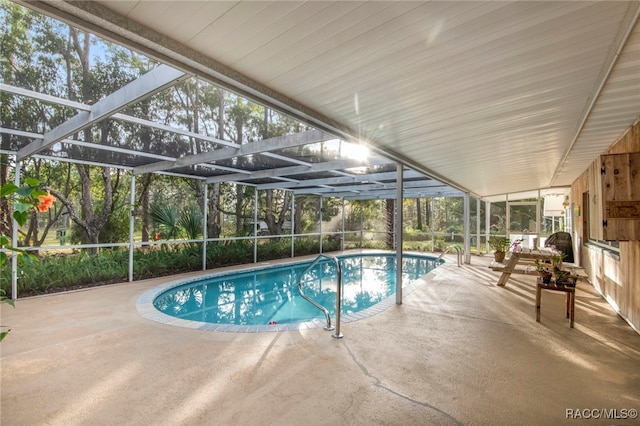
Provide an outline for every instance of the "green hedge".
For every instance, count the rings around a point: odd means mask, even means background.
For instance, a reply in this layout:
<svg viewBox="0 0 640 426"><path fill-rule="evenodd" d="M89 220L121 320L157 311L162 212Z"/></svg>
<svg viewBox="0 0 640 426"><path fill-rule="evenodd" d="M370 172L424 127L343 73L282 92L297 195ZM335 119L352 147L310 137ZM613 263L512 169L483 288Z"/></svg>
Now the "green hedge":
<svg viewBox="0 0 640 426"><path fill-rule="evenodd" d="M127 281L129 252L125 249L104 249L97 255L91 255L87 251L75 254L46 256L37 261L30 263L19 272L18 295L22 297ZM193 243L182 246L175 246L170 249L165 246L161 249L135 250L133 268L135 280L166 276L185 272L202 270L202 243ZM207 251L207 268L212 269L218 267L253 263L253 240L208 242ZM287 258L291 256L291 238L260 240L258 247L258 260L263 261ZM295 241L295 255L300 256L318 253L319 247L317 239L301 239ZM3 267L0 273L0 285L7 295L11 295L11 267ZM340 250L340 241L330 241L323 244L323 252Z"/></svg>

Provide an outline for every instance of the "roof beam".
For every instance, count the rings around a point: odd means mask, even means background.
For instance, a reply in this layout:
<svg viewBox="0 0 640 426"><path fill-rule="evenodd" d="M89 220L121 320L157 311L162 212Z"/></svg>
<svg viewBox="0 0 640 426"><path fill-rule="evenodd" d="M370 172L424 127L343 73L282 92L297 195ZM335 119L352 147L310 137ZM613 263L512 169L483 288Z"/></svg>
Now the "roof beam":
<svg viewBox="0 0 640 426"><path fill-rule="evenodd" d="M354 193L334 194L319 194L325 197L336 197L343 198L346 200L363 200L386 199L395 199L396 197L395 190L387 190L389 191L377 192ZM431 191L406 191L403 193L405 199L416 198L439 197L459 197L463 196L463 192L443 185L442 189L435 188Z"/></svg>
<svg viewBox="0 0 640 426"><path fill-rule="evenodd" d="M111 167L123 170L131 171L133 168L129 166L119 165L115 165L91 161L85 160L71 159L67 157L59 157L55 156L38 154L34 154L31 158L42 159L49 161L58 162L62 162L76 164L80 164L92 166L105 167ZM0 154L7 155L15 156L17 152L6 150L0 149Z"/></svg>
<svg viewBox="0 0 640 426"><path fill-rule="evenodd" d="M384 184L364 183L360 184L356 183L352 185L340 186L335 187L327 186L321 188L317 188L310 187L296 190L296 189L293 190L295 194L308 194L331 193L337 193L369 191L375 191L376 193L389 190L390 191L395 190L397 186L396 182ZM431 180L426 180L424 181L417 181L407 182L402 186L408 190L414 191L423 189L428 190L435 188L443 188L447 186L437 181Z"/></svg>
<svg viewBox="0 0 640 426"><path fill-rule="evenodd" d="M204 135L197 133L144 119L120 113L116 113L111 116L111 118L172 133L226 146L237 147L238 144L213 137ZM73 108L82 111L90 111L92 107L90 105L53 96L44 94L26 89L14 87L0 82L0 91L22 96L57 105Z"/></svg>
<svg viewBox="0 0 640 426"><path fill-rule="evenodd" d="M362 160L337 160L323 163L315 163L309 166L291 166L279 168L256 171L249 175L241 174L234 174L222 175L208 178L206 183L213 183L237 181L276 177L306 173L310 173L328 171L333 171L347 168L360 166L364 165ZM389 163L389 160L380 158L367 161L367 165L384 164Z"/></svg>
<svg viewBox="0 0 640 426"><path fill-rule="evenodd" d="M275 137L241 145L236 145L236 147L228 147L206 152L185 156L173 161L163 161L138 167L134 170L134 174L142 174L205 163L247 155L265 153L272 151L298 146L305 145L336 139L334 135L318 130L310 130L304 132ZM278 155L279 159L283 157Z"/></svg>
<svg viewBox="0 0 640 426"><path fill-rule="evenodd" d="M170 159L171 157L139 151L129 149L94 143L92 143L70 139L64 139L58 142L65 144L87 147L98 150L103 150L112 152L116 152L128 155L152 158L162 160ZM0 128L0 134L7 134L34 139L42 139L44 135L36 133L4 128ZM103 165L108 167L112 165L105 164ZM131 166L129 169L133 169Z"/></svg>
<svg viewBox="0 0 640 426"><path fill-rule="evenodd" d="M0 91L13 94L14 95L22 96L57 105L59 105L81 110L86 111L91 110L91 105L86 104L58 97L37 92L23 88L17 87L2 83L0 83Z"/></svg>
<svg viewBox="0 0 640 426"><path fill-rule="evenodd" d="M305 187L317 185L327 185L346 184L356 182L362 182L366 181L370 182L374 181L395 180L397 176L397 172L384 172L382 173L376 173L361 175L352 175L348 177L343 176L339 177L320 179L298 180L294 180L290 183L283 182L281 183L272 183L260 185L257 188L261 190L274 189L294 189L297 187ZM410 170L405 170L403 174L405 179L409 179L421 177L426 177L421 173Z"/></svg>
<svg viewBox="0 0 640 426"><path fill-rule="evenodd" d="M19 161L38 152L99 121L111 116L120 110L179 82L189 77L188 74L165 65L160 65L94 104L89 111L79 112L68 120L45 134L42 139L37 139L18 151L17 157Z"/></svg>
<svg viewBox="0 0 640 426"><path fill-rule="evenodd" d="M241 169L224 166L211 164L207 163L201 163L196 166L214 170L219 170L228 171L234 173L242 173L249 174L252 172Z"/></svg>

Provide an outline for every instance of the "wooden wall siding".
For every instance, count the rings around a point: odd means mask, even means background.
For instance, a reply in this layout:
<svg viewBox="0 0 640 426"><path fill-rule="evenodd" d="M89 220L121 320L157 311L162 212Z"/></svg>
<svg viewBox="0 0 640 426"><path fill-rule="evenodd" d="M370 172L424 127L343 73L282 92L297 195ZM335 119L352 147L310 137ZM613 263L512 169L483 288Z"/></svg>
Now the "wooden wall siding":
<svg viewBox="0 0 640 426"><path fill-rule="evenodd" d="M574 209L573 228L574 253L578 254L577 262L584 267L593 285L603 296L632 326L640 334L640 241L620 241L620 259L616 259L599 248L585 246L583 238L585 226L589 226L590 234L598 238L602 235L600 227L594 226L602 222L597 218L602 216L603 204L599 186L593 187L597 181L594 174L600 170L599 166L600 158L597 158L592 164L572 185L571 192L572 203L579 208ZM630 129L615 142L604 154L622 154L640 151L640 117ZM583 193L588 191L590 195L590 206L583 206ZM589 209L591 219L589 224L583 224L585 207ZM580 211L580 216L575 215L576 211Z"/></svg>
<svg viewBox="0 0 640 426"><path fill-rule="evenodd" d="M620 242L620 251L621 255L620 264L621 281L626 283L626 292L623 297L626 302L624 315L640 334L640 241Z"/></svg>

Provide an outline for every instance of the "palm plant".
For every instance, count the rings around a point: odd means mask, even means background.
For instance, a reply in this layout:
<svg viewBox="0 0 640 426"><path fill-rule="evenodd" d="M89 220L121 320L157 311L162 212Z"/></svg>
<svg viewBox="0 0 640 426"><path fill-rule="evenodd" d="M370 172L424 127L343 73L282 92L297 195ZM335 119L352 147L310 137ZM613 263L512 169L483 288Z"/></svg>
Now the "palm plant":
<svg viewBox="0 0 640 426"><path fill-rule="evenodd" d="M165 239L175 239L179 236L178 217L179 216L177 208L170 205L156 204L150 208L150 213L152 221L159 226L161 234Z"/></svg>
<svg viewBox="0 0 640 426"><path fill-rule="evenodd" d="M182 229L186 235L188 239L196 239L203 234L203 215L199 208L195 205L189 205L180 212L177 223L178 227Z"/></svg>
<svg viewBox="0 0 640 426"><path fill-rule="evenodd" d="M150 214L153 222L159 226L160 233L164 239L176 239L181 237L185 237L190 240L194 240L200 237L203 233L203 216L199 209L196 205L190 205L179 211L176 207L170 205L156 204L151 207Z"/></svg>

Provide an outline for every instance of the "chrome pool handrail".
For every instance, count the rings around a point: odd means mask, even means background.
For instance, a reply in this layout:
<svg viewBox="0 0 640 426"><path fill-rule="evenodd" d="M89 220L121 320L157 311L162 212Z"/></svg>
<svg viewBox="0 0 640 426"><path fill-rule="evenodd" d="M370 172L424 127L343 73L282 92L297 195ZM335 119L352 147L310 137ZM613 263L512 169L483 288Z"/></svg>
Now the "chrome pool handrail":
<svg viewBox="0 0 640 426"><path fill-rule="evenodd" d="M328 331L334 330L334 328L331 324L331 321L329 313L327 309L306 295L304 293L302 289L302 280L303 276L319 263L322 258L325 258L331 260L335 263L337 268L336 313L336 326L335 328L336 332L331 336L337 338L342 338L343 336L340 332L341 306L342 290L342 276L341 267L338 259L334 256L323 254L319 254L314 261L301 272L298 278L298 286L299 294L306 300L319 309L324 313L326 320L326 326L323 328Z"/></svg>
<svg viewBox="0 0 640 426"><path fill-rule="evenodd" d="M448 250L453 248L456 250L457 254L457 261L459 268L462 264L462 253L460 248L456 245L450 245L440 254L436 260L442 259L444 255L450 251Z"/></svg>

